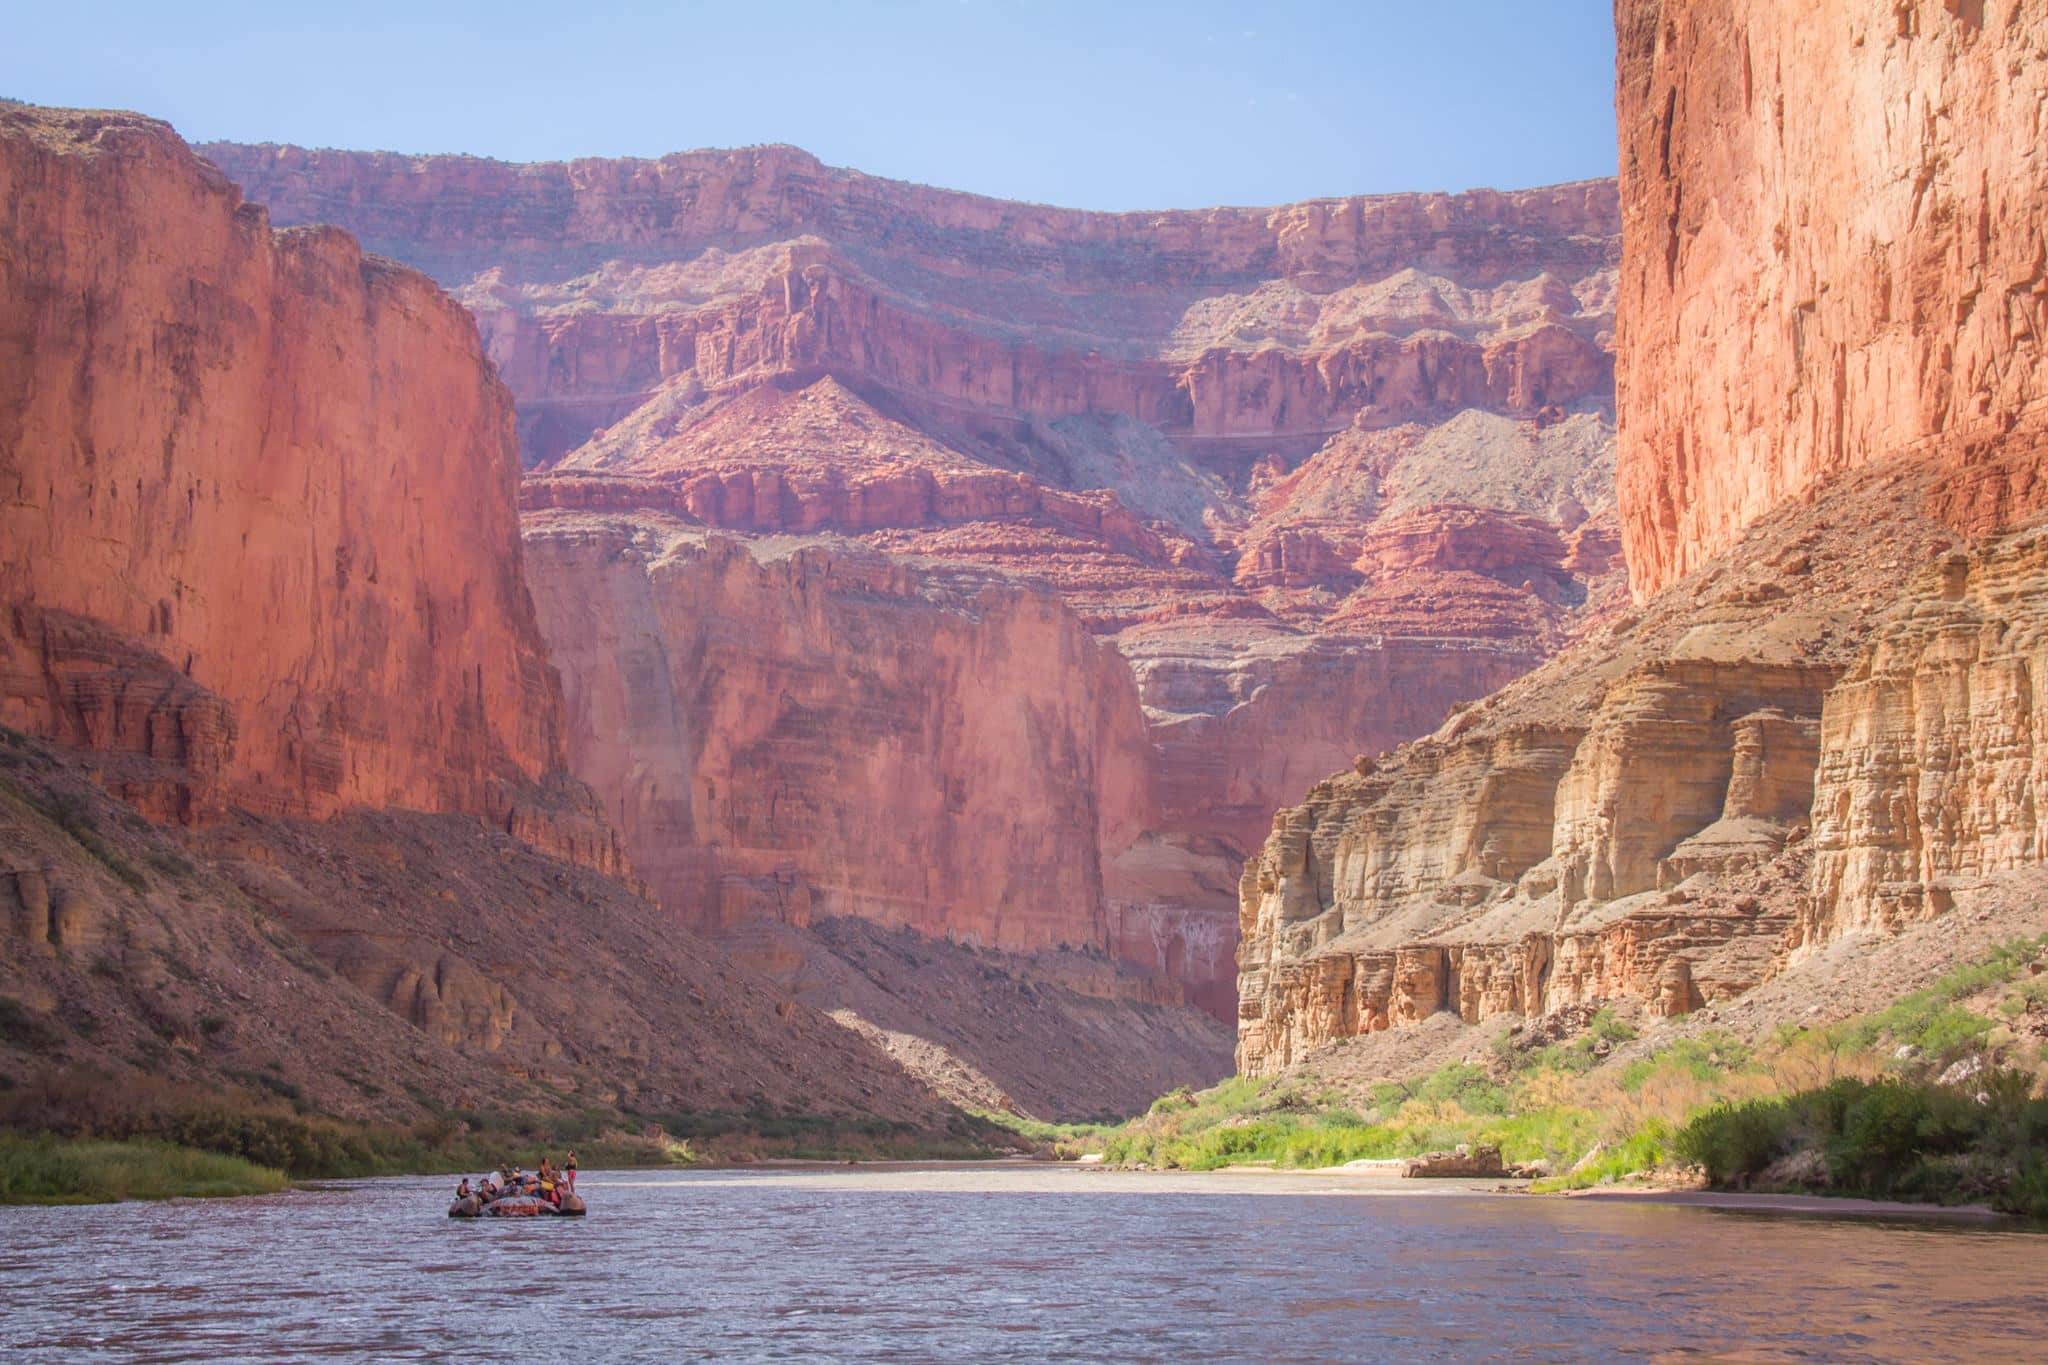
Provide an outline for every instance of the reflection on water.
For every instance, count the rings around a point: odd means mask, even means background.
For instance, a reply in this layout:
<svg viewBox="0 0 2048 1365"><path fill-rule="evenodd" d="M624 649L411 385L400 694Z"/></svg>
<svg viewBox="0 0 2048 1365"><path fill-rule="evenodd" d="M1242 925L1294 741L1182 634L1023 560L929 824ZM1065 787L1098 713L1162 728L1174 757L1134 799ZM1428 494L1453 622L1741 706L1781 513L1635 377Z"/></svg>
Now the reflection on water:
<svg viewBox="0 0 2048 1365"><path fill-rule="evenodd" d="M1340 1193L1313 1178L1132 1176L1035 1167L584 1175L589 1219L463 1223L444 1218L448 1180L385 1180L259 1199L70 1209L0 1209L0 1353L11 1359L277 1359L330 1355L411 1358L1066 1360L1588 1359L1671 1355L1779 1359L2038 1359L2048 1296L2048 1242L2028 1232L1764 1216L1683 1208L1414 1193Z"/></svg>

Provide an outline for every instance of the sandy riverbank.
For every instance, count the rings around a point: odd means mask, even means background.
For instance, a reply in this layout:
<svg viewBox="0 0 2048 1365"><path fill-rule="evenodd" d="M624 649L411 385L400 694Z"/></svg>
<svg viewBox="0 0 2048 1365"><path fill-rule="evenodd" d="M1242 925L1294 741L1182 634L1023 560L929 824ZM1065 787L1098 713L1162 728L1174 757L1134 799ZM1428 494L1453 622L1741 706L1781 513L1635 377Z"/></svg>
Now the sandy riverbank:
<svg viewBox="0 0 2048 1365"><path fill-rule="evenodd" d="M1957 1207L1807 1195L1721 1192L1692 1189L1601 1189L1529 1196L1529 1182L1498 1179L1404 1179L1398 1162L1302 1170L1240 1165L1207 1172L1142 1171L1026 1160L961 1163L768 1164L691 1172L624 1171L601 1173L607 1186L659 1185L677 1182L808 1188L854 1176L864 1189L937 1193L1033 1193L1315 1195L1418 1198L1491 1197L1573 1200L1664 1205L1826 1217L1871 1217L2000 1222L2008 1219L1981 1204Z"/></svg>

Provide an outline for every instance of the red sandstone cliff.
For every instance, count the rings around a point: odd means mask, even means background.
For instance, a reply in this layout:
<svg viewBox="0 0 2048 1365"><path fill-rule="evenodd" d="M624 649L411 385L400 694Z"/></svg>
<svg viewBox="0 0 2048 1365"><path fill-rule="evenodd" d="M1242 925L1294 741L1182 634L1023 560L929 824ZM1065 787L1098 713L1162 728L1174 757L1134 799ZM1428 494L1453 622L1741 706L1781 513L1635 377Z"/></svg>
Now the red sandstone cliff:
<svg viewBox="0 0 2048 1365"><path fill-rule="evenodd" d="M642 871L670 905L708 929L769 917L798 925L841 915L1010 950L1110 947L1102 880L1103 855L1126 847L1146 821L1146 740L1132 680L1121 660L1054 597L989 574L909 564L854 544L829 540L739 540L652 515L531 513L526 532L541 617L564 671L576 768L604 792Z"/></svg>
<svg viewBox="0 0 2048 1365"><path fill-rule="evenodd" d="M1847 469L1899 458L1933 461L1956 471L1945 505L1964 530L1986 530L2044 499L2038 468L2048 451L2048 254L2042 110L2048 97L2048 17L2036 6L2003 2L1763 4L1742 0L1702 0L1692 4L1618 3L1618 86L1624 226L1619 355L1623 430L1618 475L1631 580L1640 595L1657 591L1725 547L1759 514Z"/></svg>
<svg viewBox="0 0 2048 1365"><path fill-rule="evenodd" d="M0 109L0 415L0 713L9 725L94 749L164 761L181 773L166 786L143 781L130 794L170 815L224 802L270 812L325 814L350 806L402 806L519 818L515 792L562 765L559 700L521 574L510 397L488 371L470 320L424 276L365 254L340 230L271 230L263 213L163 125L133 115Z"/></svg>

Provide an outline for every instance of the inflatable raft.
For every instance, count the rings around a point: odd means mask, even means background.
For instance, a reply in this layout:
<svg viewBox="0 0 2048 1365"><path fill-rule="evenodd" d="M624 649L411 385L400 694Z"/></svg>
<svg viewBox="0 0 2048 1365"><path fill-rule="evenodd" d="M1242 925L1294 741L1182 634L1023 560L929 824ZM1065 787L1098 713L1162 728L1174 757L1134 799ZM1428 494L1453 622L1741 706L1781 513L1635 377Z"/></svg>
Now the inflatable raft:
<svg viewBox="0 0 2048 1365"><path fill-rule="evenodd" d="M564 1192L558 1205L535 1195L507 1195L485 1204L475 1194L455 1201L449 1207L448 1216L454 1218L503 1217L584 1216L587 1211L585 1203L577 1194Z"/></svg>

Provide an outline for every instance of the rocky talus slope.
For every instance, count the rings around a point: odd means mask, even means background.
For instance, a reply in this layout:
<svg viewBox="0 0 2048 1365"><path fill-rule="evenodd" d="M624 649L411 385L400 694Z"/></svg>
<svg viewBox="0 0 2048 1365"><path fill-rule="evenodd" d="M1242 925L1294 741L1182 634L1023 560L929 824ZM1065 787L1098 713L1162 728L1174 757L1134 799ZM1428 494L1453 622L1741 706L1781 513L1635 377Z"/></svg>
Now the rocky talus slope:
<svg viewBox="0 0 2048 1365"><path fill-rule="evenodd" d="M170 1102L189 1089L218 1109L257 1108L287 1096L305 1113L405 1125L456 1112L776 1115L800 1113L852 1123L880 1116L912 1132L945 1133L950 1114L924 1086L843 1027L742 969L612 878L549 858L473 817L363 810L312 823L232 811L200 830L152 825L103 792L74 757L18 737L0 742L0 917L0 1070L8 1103L50 1092L49 1111L85 1123Z"/></svg>
<svg viewBox="0 0 2048 1365"><path fill-rule="evenodd" d="M1775 977L1943 914L2011 911L1999 877L2040 863L2042 750L2033 680L2042 664L2037 604L2048 587L2038 533L1994 534L2028 514L2040 467L2041 204L2048 201L2048 161L2032 133L2048 30L2014 7L1825 5L1812 14L1738 1L1675 8L1646 1L1618 6L1625 237L1620 296L1620 504L1631 580L1644 602L1420 741L1316 785L1304 805L1283 811L1241 887L1240 1069L1274 1071L1333 1040L1452 1014L1466 1022L1616 1001L1667 1017L1725 1004Z"/></svg>
<svg viewBox="0 0 2048 1365"><path fill-rule="evenodd" d="M1617 5L1618 79L1625 240L1619 350L1622 405L1629 429L1619 470L1631 580L1641 594L1658 590L1728 545L1757 515L1851 467L1905 458L1932 460L1955 471L1943 507L1969 530L1988 530L2044 500L2039 467L2048 448L2048 230L2043 224L2042 146L2048 86L2048 17L2037 6L2005 3L1768 5L1741 0Z"/></svg>
<svg viewBox="0 0 2048 1365"><path fill-rule="evenodd" d="M1073 945L1100 943L1173 974L1227 1015L1237 871L1279 803L1360 748L1394 745L1545 658L1603 601L1619 543L1612 508L1611 318L1618 243L1612 185L1337 200L1261 209L1102 215L1021 205L876 180L780 147L548 165L214 144L206 152L282 221L340 222L380 250L432 272L469 306L519 406L530 533L540 545L566 511L685 523L750 537L842 535L932 575L934 560L1008 575L1116 646L1110 665L1065 645L1032 668L1070 660L1076 671L1033 688L1102 688L1136 706L1104 727L1145 727L1144 772L1094 765L1111 785L1073 796L1059 839L1101 892L1077 899L1064 874L1017 886L1003 928L963 904L940 911L950 873L880 914L990 943L1029 918ZM579 752L617 748L616 761L760 812L740 841L785 850L778 875L817 902L846 904L843 844L810 845L806 806L893 811L903 800L877 785L925 735L924 716L817 691L807 706L864 713L827 769L721 768L718 750L681 747L668 719L571 742ZM604 795L642 863L744 864L733 838L687 850L643 835L671 821L638 784ZM1049 793L1086 779L1054 741L1011 752L1008 785ZM908 658L929 639L960 640L959 615L943 608L926 623L899 609L878 649ZM697 619L729 610L704 574L668 576L663 619ZM615 600L582 576L594 562L549 556L559 601ZM570 649L639 637L646 615L581 631ZM1017 865L983 825L959 862ZM784 603L757 609L802 621L815 603L786 575ZM1001 615L987 615L990 657L1013 653ZM981 783L984 771L933 772L934 781ZM638 665L622 655L592 667L617 676ZM744 638L760 617L708 628Z"/></svg>

